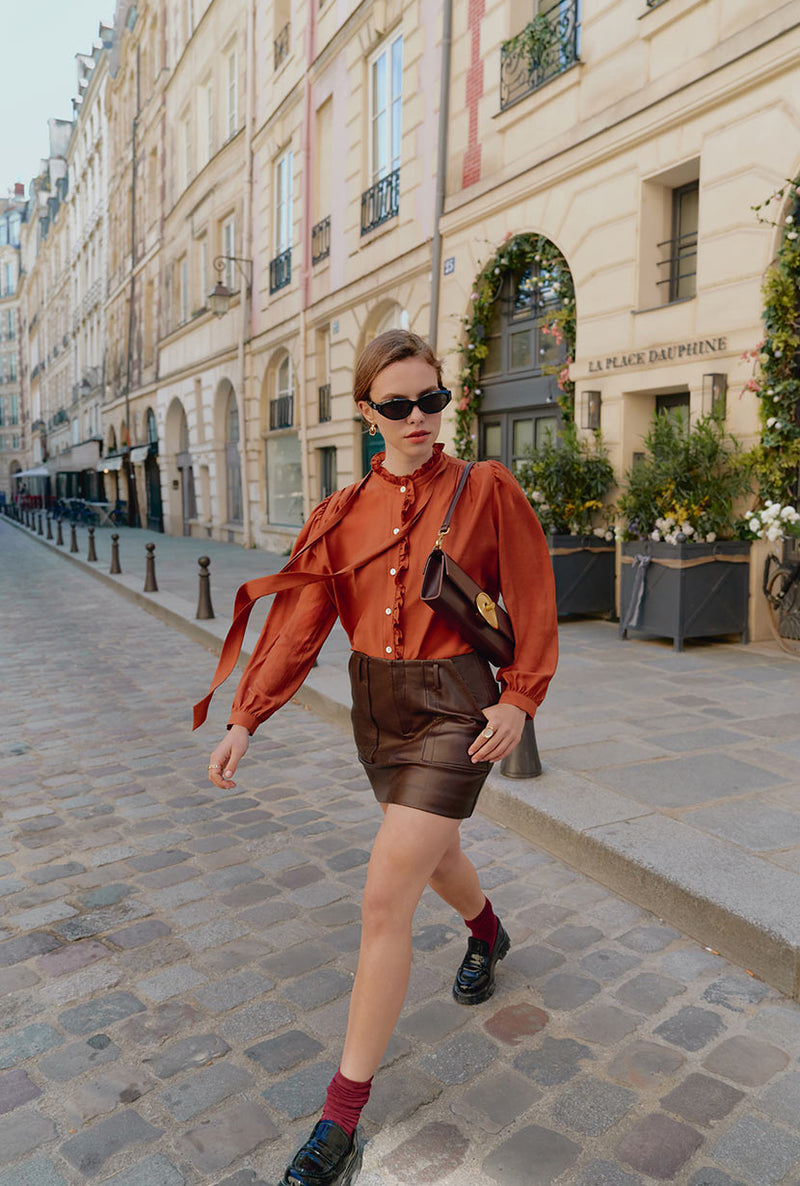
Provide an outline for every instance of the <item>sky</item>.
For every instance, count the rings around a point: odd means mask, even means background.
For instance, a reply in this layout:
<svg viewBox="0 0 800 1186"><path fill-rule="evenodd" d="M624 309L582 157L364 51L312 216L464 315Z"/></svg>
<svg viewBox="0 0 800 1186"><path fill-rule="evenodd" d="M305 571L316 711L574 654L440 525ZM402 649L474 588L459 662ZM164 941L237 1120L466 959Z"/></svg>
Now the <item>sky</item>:
<svg viewBox="0 0 800 1186"><path fill-rule="evenodd" d="M99 21L111 24L116 0L7 0L2 4L3 84L0 90L0 197L16 182L23 181L27 193L30 179L39 173L40 160L48 154L48 117L72 119L72 97L77 95L76 53L88 53L96 40Z"/></svg>

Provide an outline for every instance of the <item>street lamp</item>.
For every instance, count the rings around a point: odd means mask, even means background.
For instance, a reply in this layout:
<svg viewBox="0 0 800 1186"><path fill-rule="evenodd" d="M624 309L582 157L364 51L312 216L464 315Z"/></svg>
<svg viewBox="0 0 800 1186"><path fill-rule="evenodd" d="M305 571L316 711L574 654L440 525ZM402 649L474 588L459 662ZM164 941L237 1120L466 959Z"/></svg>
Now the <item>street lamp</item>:
<svg viewBox="0 0 800 1186"><path fill-rule="evenodd" d="M223 282L223 273L227 262L233 263L244 279L246 286L246 295L250 296L251 289L253 260L243 257L220 255L214 259L213 265L218 274L217 281L208 296L208 305L212 313L217 317L222 317L228 312L232 298L239 293L234 291Z"/></svg>
<svg viewBox="0 0 800 1186"><path fill-rule="evenodd" d="M91 386L85 374L78 387L78 394L83 399L87 398L91 392Z"/></svg>
<svg viewBox="0 0 800 1186"><path fill-rule="evenodd" d="M702 408L703 414L718 414L722 417L726 415L727 373L707 373L702 376Z"/></svg>
<svg viewBox="0 0 800 1186"><path fill-rule="evenodd" d="M600 391L583 391L581 395L581 429L597 430L600 428L602 396Z"/></svg>

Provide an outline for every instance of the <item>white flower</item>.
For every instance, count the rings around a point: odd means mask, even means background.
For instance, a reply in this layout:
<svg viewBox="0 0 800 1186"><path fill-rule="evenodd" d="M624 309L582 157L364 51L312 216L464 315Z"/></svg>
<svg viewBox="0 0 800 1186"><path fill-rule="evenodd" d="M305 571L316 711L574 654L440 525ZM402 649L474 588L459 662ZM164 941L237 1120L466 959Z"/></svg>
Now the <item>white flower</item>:
<svg viewBox="0 0 800 1186"><path fill-rule="evenodd" d="M676 525L676 520L671 516L669 516L664 519L664 524L665 528L670 528Z"/></svg>
<svg viewBox="0 0 800 1186"><path fill-rule="evenodd" d="M534 490L531 496L535 502L539 503L543 503L545 501L545 497L540 490Z"/></svg>
<svg viewBox="0 0 800 1186"><path fill-rule="evenodd" d="M759 531L761 527L761 523L758 517L754 516L749 522L748 526L751 531L755 533Z"/></svg>
<svg viewBox="0 0 800 1186"><path fill-rule="evenodd" d="M549 511L550 509L550 505L543 501L538 505L540 505L540 509L544 512Z"/></svg>
<svg viewBox="0 0 800 1186"><path fill-rule="evenodd" d="M715 532L712 531L707 533L705 538L705 542L710 543L715 542L717 537Z"/></svg>
<svg viewBox="0 0 800 1186"><path fill-rule="evenodd" d="M767 428L772 428L777 422L775 417L769 417L766 422Z"/></svg>
<svg viewBox="0 0 800 1186"><path fill-rule="evenodd" d="M787 233L787 239L792 240L797 239L798 235L796 231L791 231Z"/></svg>
<svg viewBox="0 0 800 1186"><path fill-rule="evenodd" d="M788 224L792 224L794 220L792 215L788 215L784 221Z"/></svg>
<svg viewBox="0 0 800 1186"><path fill-rule="evenodd" d="M780 539L783 533L779 525L774 524L767 527L766 535L769 540L774 542Z"/></svg>
<svg viewBox="0 0 800 1186"><path fill-rule="evenodd" d="M660 531L655 530L650 534L650 538L655 541L660 541L662 537Z"/></svg>
<svg viewBox="0 0 800 1186"><path fill-rule="evenodd" d="M599 538L603 538L605 534L604 528L600 527L595 527L593 530L593 534Z"/></svg>
<svg viewBox="0 0 800 1186"><path fill-rule="evenodd" d="M606 541L612 541L614 538L614 533L611 529L606 531L604 537Z"/></svg>
<svg viewBox="0 0 800 1186"><path fill-rule="evenodd" d="M694 528L689 522L685 522L680 525L680 531L684 534L688 536L694 534Z"/></svg>

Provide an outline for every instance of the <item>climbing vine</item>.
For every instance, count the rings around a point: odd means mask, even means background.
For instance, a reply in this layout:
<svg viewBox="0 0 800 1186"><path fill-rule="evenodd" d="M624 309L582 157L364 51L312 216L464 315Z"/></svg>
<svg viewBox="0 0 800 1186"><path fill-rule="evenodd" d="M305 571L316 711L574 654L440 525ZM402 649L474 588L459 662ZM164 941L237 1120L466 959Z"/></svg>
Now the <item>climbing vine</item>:
<svg viewBox="0 0 800 1186"><path fill-rule="evenodd" d="M758 396L760 403L761 439L749 455L762 499L788 503L797 498L797 480L800 455L800 177L788 182L762 203L752 207L759 221L780 229L783 233L775 262L766 273L762 288L764 303L762 317L765 333L764 340L746 356L754 361L754 374L745 387ZM787 212L775 220L764 213L774 203L782 203L788 195L790 200Z"/></svg>
<svg viewBox="0 0 800 1186"><path fill-rule="evenodd" d="M457 349L461 357L459 376L462 394L456 405L455 449L460 458L474 458L476 454L475 418L482 404L481 369L488 352L488 342L495 306L505 275L521 276L530 267L538 270L534 280L542 288L552 289L560 297L561 305L549 313L540 331L566 346L567 359L564 364L542 367L543 373L557 375L560 392L558 403L567 422L573 419L574 385L569 378L569 364L573 361L575 346L575 294L571 272L562 254L550 240L541 235L509 233L503 244L481 268L475 280L471 296L471 312L462 319L465 334Z"/></svg>

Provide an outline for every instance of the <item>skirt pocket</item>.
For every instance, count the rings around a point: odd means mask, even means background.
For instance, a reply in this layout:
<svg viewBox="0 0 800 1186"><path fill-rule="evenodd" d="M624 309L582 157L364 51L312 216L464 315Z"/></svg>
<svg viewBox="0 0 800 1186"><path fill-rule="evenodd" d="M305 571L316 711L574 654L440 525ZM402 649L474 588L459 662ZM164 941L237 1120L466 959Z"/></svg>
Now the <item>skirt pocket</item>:
<svg viewBox="0 0 800 1186"><path fill-rule="evenodd" d="M379 736L378 727L372 712L369 675L369 665L358 653L352 653L349 663L349 671L352 695L351 718L354 736L359 758L363 762L372 762L378 746Z"/></svg>

